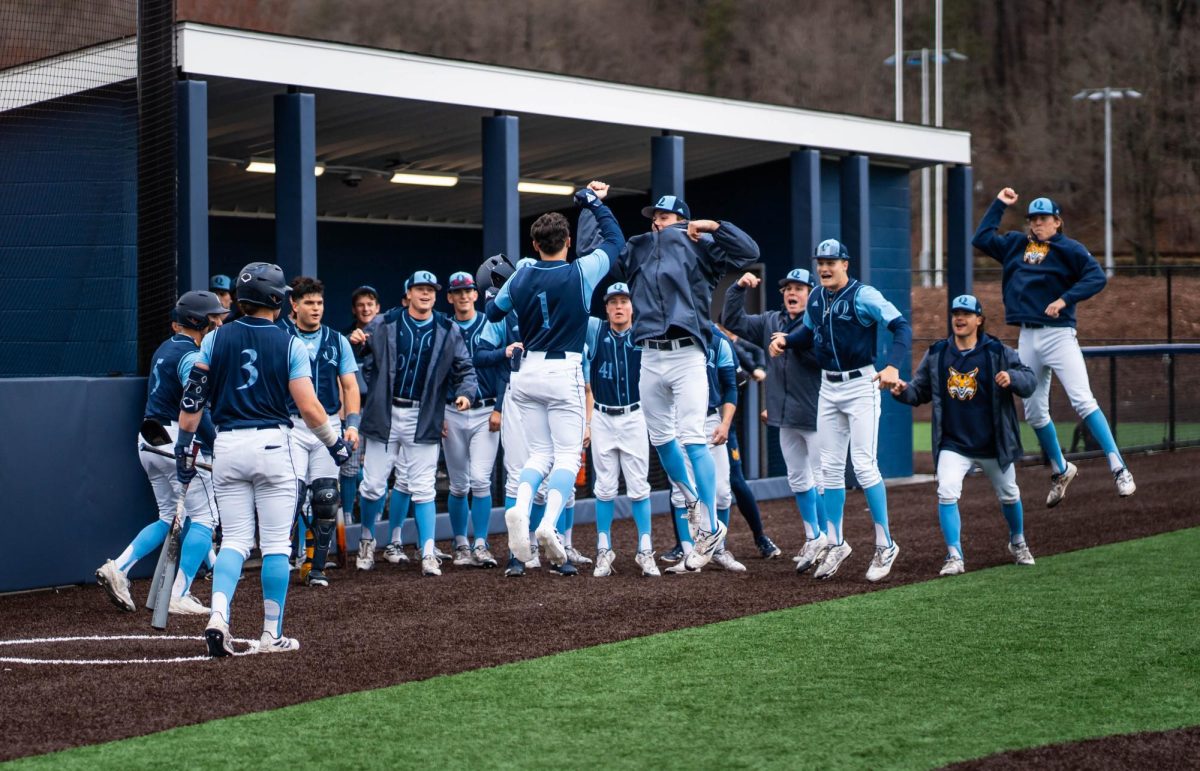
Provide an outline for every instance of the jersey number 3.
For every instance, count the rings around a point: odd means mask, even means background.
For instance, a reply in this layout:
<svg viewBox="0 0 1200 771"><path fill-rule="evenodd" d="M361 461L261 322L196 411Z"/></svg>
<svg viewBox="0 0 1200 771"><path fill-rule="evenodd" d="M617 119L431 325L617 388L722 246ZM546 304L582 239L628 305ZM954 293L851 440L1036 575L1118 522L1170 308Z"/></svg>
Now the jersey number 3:
<svg viewBox="0 0 1200 771"><path fill-rule="evenodd" d="M240 367L246 372L246 382L235 390L242 390L247 389L254 385L258 378L258 370L253 366L257 358L257 351L253 349L243 349L241 353L246 359Z"/></svg>

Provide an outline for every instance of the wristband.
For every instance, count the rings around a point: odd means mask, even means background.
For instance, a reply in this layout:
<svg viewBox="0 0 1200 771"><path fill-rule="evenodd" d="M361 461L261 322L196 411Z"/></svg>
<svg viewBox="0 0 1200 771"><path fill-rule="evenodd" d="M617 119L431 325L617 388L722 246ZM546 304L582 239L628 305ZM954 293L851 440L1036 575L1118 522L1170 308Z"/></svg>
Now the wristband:
<svg viewBox="0 0 1200 771"><path fill-rule="evenodd" d="M177 436L176 447L186 449L192 445L195 437L195 432L179 429Z"/></svg>
<svg viewBox="0 0 1200 771"><path fill-rule="evenodd" d="M361 423L361 413L352 413L346 415L343 423L345 428L359 430Z"/></svg>
<svg viewBox="0 0 1200 771"><path fill-rule="evenodd" d="M339 437L327 420L320 425L310 429L317 438L327 447L331 447L337 442Z"/></svg>

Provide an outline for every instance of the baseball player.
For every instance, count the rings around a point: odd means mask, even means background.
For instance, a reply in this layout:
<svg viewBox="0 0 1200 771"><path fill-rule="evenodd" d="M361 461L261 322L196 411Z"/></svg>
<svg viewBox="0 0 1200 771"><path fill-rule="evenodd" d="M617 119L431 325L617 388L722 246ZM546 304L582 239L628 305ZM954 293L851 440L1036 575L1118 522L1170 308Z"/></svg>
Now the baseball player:
<svg viewBox="0 0 1200 771"><path fill-rule="evenodd" d="M635 560L644 575L654 577L661 575L654 558L651 541L651 518L649 474L649 442L639 394L640 362L642 351L633 340L631 334L633 311L628 285L618 282L608 287L605 294L606 323L594 318L589 320L587 371L592 400L588 414L591 450L595 474L593 487L596 507L597 551L593 576L606 577L614 573L615 552L612 547L611 532L619 475L623 474L638 536Z"/></svg>
<svg viewBox="0 0 1200 771"><path fill-rule="evenodd" d="M328 417L328 422L335 432L342 433L343 422L338 415L345 409L344 438L353 453L359 442L358 429L361 420L356 361L347 338L322 323L324 308L323 283L317 279L301 276L291 282L290 302L295 322L290 331L303 345L310 361L315 392ZM311 506L315 544L311 567L302 578L308 586L328 587L328 578L325 573L326 559L336 528L339 509L338 468L319 438L299 420L299 413L292 411L294 427L290 437L292 461L299 489L297 511L301 513L307 494L311 491Z"/></svg>
<svg viewBox="0 0 1200 771"><path fill-rule="evenodd" d="M713 325L706 357L707 382L709 395L705 427L709 450L716 472L716 508L719 521L728 529L732 497L731 493L729 453L725 447L737 406L737 365L729 339ZM686 556L693 552L693 535L677 513L686 506L683 493L676 484L671 491L672 507L676 514L677 532L685 557L666 570L670 573L698 572L699 568L693 567ZM723 568L732 572L746 572L746 567L735 558L721 539L711 560Z"/></svg>
<svg viewBox="0 0 1200 771"><path fill-rule="evenodd" d="M627 241L617 263L629 286L637 313L633 328L634 341L643 348L640 383L641 403L651 441L670 480L680 486L686 498L690 518L697 528L696 549L687 557L693 570L707 564L725 535L715 511L716 477L704 428L708 401L705 372L706 350L711 337L710 308L712 290L727 271L745 268L760 256L758 245L747 234L728 221L693 220L684 200L668 194L641 212L652 221L652 230ZM595 220L585 211L580 218L580 241L586 244L594 241ZM685 452L695 473L695 486L688 475Z"/></svg>
<svg viewBox="0 0 1200 771"><path fill-rule="evenodd" d="M1018 353L985 332L985 319L980 302L973 295L962 295L951 301L953 335L930 346L909 384L899 380L890 390L894 398L913 407L933 401L932 442L937 465L939 519L948 550L940 575L957 575L966 571L960 536L961 522L958 504L965 475L977 463L992 482L1011 532L1008 547L1018 565L1034 565L1034 559L1024 539L1022 507L1014 463L1023 456L1013 394L1026 398L1035 392L1036 378L1032 370L1021 363Z"/></svg>
<svg viewBox="0 0 1200 771"><path fill-rule="evenodd" d="M222 305L228 310L232 304L232 298L231 294L232 282L229 276L221 274L216 274L210 277L210 284L209 291L217 297Z"/></svg>
<svg viewBox="0 0 1200 771"><path fill-rule="evenodd" d="M468 410L461 411L448 404L445 414L446 428L443 446L449 482L449 513L454 539L454 566L497 567L487 542L491 507L491 476L499 446L500 415L495 412L504 385L499 368L493 366L476 370L478 389ZM448 280L448 295L454 310L454 318L473 361L486 320L475 308L478 294L474 277L465 272L455 272ZM474 544L467 540L468 518L474 533ZM472 498L468 507L468 492Z"/></svg>
<svg viewBox="0 0 1200 771"><path fill-rule="evenodd" d="M217 657L233 655L229 631L230 609L243 564L253 542L256 518L262 560L261 577L264 605L263 630L257 650L264 653L299 650L299 641L282 635L289 574L290 531L298 492L290 450L289 397L310 430L323 443L338 464L349 458L349 447L330 423L313 386L311 362L302 342L278 329L272 319L290 291L281 268L269 263L250 263L239 272L236 287L237 301L243 317L206 335L181 397L178 435L175 447L177 478L185 485L196 475L190 449L201 415L210 400L217 436L214 451L213 485L222 516L223 540L214 571L211 614L205 634L209 655Z"/></svg>
<svg viewBox="0 0 1200 771"><path fill-rule="evenodd" d="M1061 380L1073 407L1106 454L1119 496L1131 496L1137 488L1118 448L1106 418L1092 395L1085 363L1077 341L1075 306L1100 292L1108 282L1102 269L1083 245L1063 235L1059 206L1047 197L1032 200L1027 211L1027 232L997 232L1006 208L1017 203L1019 195L1010 187L1003 188L982 218L971 244L1002 264L1002 287L1006 324L1020 327L1018 350L1021 358L1033 371L1038 379L1037 391L1024 403L1026 416L1052 466L1051 485L1046 504L1050 508L1061 502L1078 469L1064 459L1049 411L1049 393L1052 372Z"/></svg>
<svg viewBox="0 0 1200 771"><path fill-rule="evenodd" d="M842 524L845 501L845 467L848 444L856 477L863 488L875 527L876 549L865 577L873 583L887 577L899 550L889 531L885 488L877 464L876 452L880 411L880 389L891 389L899 380L899 371L911 347L911 325L879 291L848 276L849 254L839 241L829 238L817 245L814 255L822 288L810 296L802 324L790 333L776 332L769 351L776 357L787 347L813 350L823 372L818 406L817 429L819 435L828 549L813 577L821 579L833 576L852 549L843 539ZM882 324L893 334L886 367L875 371L877 328Z"/></svg>
<svg viewBox="0 0 1200 771"><path fill-rule="evenodd" d="M368 571L374 567L374 525L384 506L388 478L394 469L399 500L392 501L391 515L397 525L412 502L416 519L423 574L430 577L442 575L434 546L436 515L435 492L438 452L444 419L447 394L452 394L454 406L459 412L469 410L478 388L473 366L459 327L445 314L432 310L441 286L432 272L419 270L408 279L407 306L376 317L365 331L377 371L363 409L362 433L368 440L364 457L364 479L360 488L362 521L357 568Z"/></svg>
<svg viewBox="0 0 1200 771"><path fill-rule="evenodd" d="M600 246L569 263L565 260L570 246L570 227L564 215L554 212L540 216L529 232L540 261L516 271L486 308L490 321L500 322L510 310L515 310L524 349L519 370L512 373L508 393L517 410L529 453L520 477L515 505L505 512L511 549L524 562L532 557L528 535L534 495L545 478L548 488L546 509L536 529L537 542L553 566L567 564L567 555L556 530L560 516L574 489L585 433L585 402L582 362L590 301L596 284L608 273L624 239L614 216L601 200L608 186L595 181L575 194L575 203L593 214L604 236Z"/></svg>
<svg viewBox="0 0 1200 771"><path fill-rule="evenodd" d="M355 502L361 477L362 458L366 442L360 441L350 460L339 468L339 482L341 494L341 521L345 523L352 522ZM378 291L368 285L364 285L357 288L351 295L351 309L354 320L343 333L347 338L357 330L365 328L378 313L380 309ZM368 378L374 379L375 369L370 360L368 347L364 337L362 342L357 344L350 342L358 369L356 374L361 402L368 390Z"/></svg>
<svg viewBox="0 0 1200 771"><path fill-rule="evenodd" d="M779 428L780 447L788 470L788 481L803 522L806 540L796 559L797 572L803 573L820 561L829 546L818 495L819 455L817 440L818 397L821 391L821 366L810 349L796 355L772 357L768 364L766 398L767 425ZM726 293L722 319L729 330L767 347L776 333L788 334L803 326L811 289L815 283L809 269L795 268L778 282L783 301L782 310L747 315L745 311L746 290L759 287L760 279L752 273L745 273Z"/></svg>
<svg viewBox="0 0 1200 771"><path fill-rule="evenodd" d="M162 343L153 354L144 417L156 419L174 439L178 432L176 424L181 394L200 352L200 342L206 332L219 327L228 311L212 292L190 291L180 297L172 313L172 336ZM150 482L158 506L158 519L142 529L116 560L107 560L95 573L97 581L117 607L132 612L137 608L129 589L128 573L135 563L161 546L170 530L181 489L171 459L139 451L139 458ZM184 507L189 524L181 548L179 572L175 578L168 612L195 615L206 615L210 610L188 592L193 579L209 551L217 515L210 472L199 471L197 483L188 487ZM202 452L210 463L214 431L211 420L206 420L200 431Z"/></svg>

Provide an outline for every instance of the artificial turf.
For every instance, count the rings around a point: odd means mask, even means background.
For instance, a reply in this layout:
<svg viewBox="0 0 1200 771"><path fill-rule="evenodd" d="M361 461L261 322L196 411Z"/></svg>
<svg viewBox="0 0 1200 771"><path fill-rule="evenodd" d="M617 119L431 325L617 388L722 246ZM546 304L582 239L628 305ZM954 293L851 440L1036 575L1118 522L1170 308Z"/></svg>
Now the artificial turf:
<svg viewBox="0 0 1200 771"><path fill-rule="evenodd" d="M1200 528L1045 558L1032 568L1009 566L476 671L364 692L18 761L20 765L62 768L259 767L272 763L354 767L633 767L924 768L1007 750L1089 737L1200 724L1200 654L1194 638L1199 615L1193 557L1200 551ZM230 663L253 688L251 659ZM403 656L403 640L388 641Z"/></svg>

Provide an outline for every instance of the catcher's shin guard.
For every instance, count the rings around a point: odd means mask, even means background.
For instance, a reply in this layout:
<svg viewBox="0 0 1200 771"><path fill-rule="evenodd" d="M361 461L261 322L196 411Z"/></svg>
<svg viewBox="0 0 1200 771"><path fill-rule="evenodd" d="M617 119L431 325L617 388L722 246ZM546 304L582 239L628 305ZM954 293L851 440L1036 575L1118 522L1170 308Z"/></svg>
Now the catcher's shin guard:
<svg viewBox="0 0 1200 771"><path fill-rule="evenodd" d="M336 528L340 504L337 480L333 478L319 478L312 483L312 505L313 523L316 539L313 562L316 569L323 570Z"/></svg>

